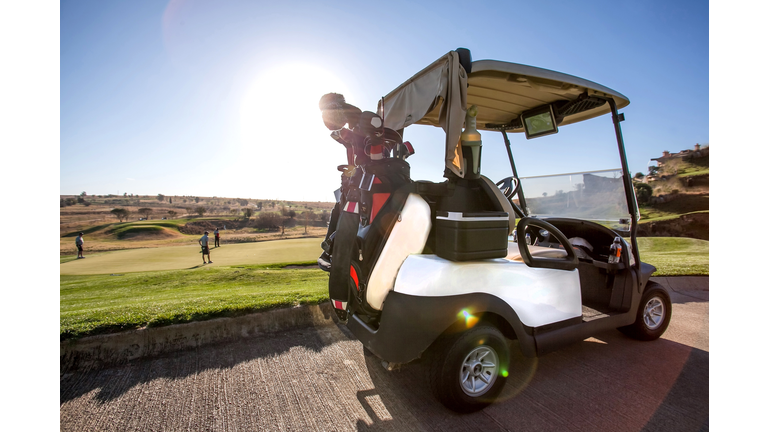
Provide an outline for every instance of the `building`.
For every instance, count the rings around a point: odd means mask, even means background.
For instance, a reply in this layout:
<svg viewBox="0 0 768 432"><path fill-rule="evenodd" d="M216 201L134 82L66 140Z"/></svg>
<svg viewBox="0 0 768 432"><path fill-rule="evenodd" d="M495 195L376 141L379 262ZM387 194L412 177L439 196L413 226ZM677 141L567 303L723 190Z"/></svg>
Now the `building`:
<svg viewBox="0 0 768 432"><path fill-rule="evenodd" d="M684 150L678 153L671 153L665 150L663 153L662 157L650 159L656 161L659 168L663 168L664 164L676 159L681 159L684 161L688 161L704 157L708 157L709 146L701 147L701 145L697 143L692 151L691 149Z"/></svg>

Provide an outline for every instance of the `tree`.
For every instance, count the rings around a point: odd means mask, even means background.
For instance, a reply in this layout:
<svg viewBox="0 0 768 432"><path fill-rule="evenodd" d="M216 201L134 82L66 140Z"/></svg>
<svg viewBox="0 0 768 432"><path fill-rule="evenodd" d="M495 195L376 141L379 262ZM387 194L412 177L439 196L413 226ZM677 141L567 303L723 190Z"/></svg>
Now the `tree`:
<svg viewBox="0 0 768 432"><path fill-rule="evenodd" d="M177 212L173 210L169 210L168 213L167 211L169 219L173 219L176 215L177 217Z"/></svg>
<svg viewBox="0 0 768 432"><path fill-rule="evenodd" d="M305 231L304 229L304 234L308 234L308 226L309 222L315 220L316 216L315 212L309 211L305 211L304 213L303 211L304 221L304 225Z"/></svg>
<svg viewBox="0 0 768 432"><path fill-rule="evenodd" d="M123 208L115 208L110 211L114 216L118 218L120 222L122 222L127 219L130 214L131 213L127 210Z"/></svg>
<svg viewBox="0 0 768 432"><path fill-rule="evenodd" d="M163 194L158 194L157 196L157 200L161 202L164 201L165 197Z"/></svg>
<svg viewBox="0 0 768 432"><path fill-rule="evenodd" d="M237 209L230 209L229 212L232 216L237 216L239 212L239 210Z"/></svg>
<svg viewBox="0 0 768 432"><path fill-rule="evenodd" d="M199 203L200 199L199 197L195 197L194 199L195 203Z"/></svg>
<svg viewBox="0 0 768 432"><path fill-rule="evenodd" d="M82 193L81 191L80 197L84 197L83 198L87 196L87 194L84 190Z"/></svg>
<svg viewBox="0 0 768 432"><path fill-rule="evenodd" d="M246 207L242 209L243 214L245 219L250 219L250 218L253 214L253 209L249 207Z"/></svg>
<svg viewBox="0 0 768 432"><path fill-rule="evenodd" d="M649 185L645 183L638 182L634 182L635 192L638 204L642 205L648 203L653 194L653 188Z"/></svg>
<svg viewBox="0 0 768 432"><path fill-rule="evenodd" d="M149 208L143 207L145 208L139 208L138 211L139 214L143 215L144 218L147 219L149 218L149 215L154 211L150 208Z"/></svg>
<svg viewBox="0 0 768 432"><path fill-rule="evenodd" d="M202 206L199 206L194 209L194 210L199 216L203 216L207 211L207 209L206 208Z"/></svg>
<svg viewBox="0 0 768 432"><path fill-rule="evenodd" d="M281 222L281 218L277 213L271 212L263 212L258 215L256 222L256 227L261 228L271 229L280 226Z"/></svg>

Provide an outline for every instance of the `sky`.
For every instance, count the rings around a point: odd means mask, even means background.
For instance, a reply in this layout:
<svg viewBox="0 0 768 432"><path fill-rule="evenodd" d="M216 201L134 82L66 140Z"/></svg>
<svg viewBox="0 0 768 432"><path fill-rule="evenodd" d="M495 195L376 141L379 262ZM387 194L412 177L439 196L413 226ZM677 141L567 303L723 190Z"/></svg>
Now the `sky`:
<svg viewBox="0 0 768 432"><path fill-rule="evenodd" d="M622 124L631 172L645 171L648 159L710 141L716 142L711 162L710 302L711 389L710 419L713 429L748 429L761 421L762 400L749 391L764 384L764 356L752 333L733 329L761 328L766 295L757 273L764 260L757 247L741 254L744 235L760 241L759 222L744 230L744 215L761 215L764 204L754 197L765 182L761 162L768 159L760 114L768 93L763 83L766 3L741 0L686 1L480 2L386 2L374 3L218 1L214 2L28 0L23 2L0 2L0 148L5 163L0 175L6 193L0 217L7 244L4 303L11 306L0 317L8 346L22 348L2 358L15 397L0 406L5 425L59 424L58 362L59 194L98 194L121 193L330 200L339 180L334 167L344 161L343 152L322 127L317 106L318 95L333 90L364 110L374 110L379 98L443 54L458 47L470 48L474 59L493 59L538 66L581 77L617 90L631 99ZM588 122L564 127L558 135L528 141L518 136L511 137L522 176L566 171L554 158L566 150L571 134L576 141L566 159L595 170L617 166L614 152L605 158L579 138L599 134L601 147L613 145L608 116ZM418 152L409 159L414 178L440 180L442 143L437 129L405 131ZM484 158L483 171L498 179L504 162L493 156ZM484 155L498 154L499 139L483 134ZM40 311L30 323L28 305ZM301 82L294 78L294 70L304 71ZM549 146L556 138L565 140L555 148Z"/></svg>
<svg viewBox="0 0 768 432"><path fill-rule="evenodd" d="M98 194L187 195L331 202L340 179L335 167L345 162L344 148L331 139L322 122L317 104L323 93L336 92L361 109L375 111L377 100L448 51L461 47L470 49L473 60L492 59L532 65L581 77L614 89L630 98L622 127L631 173L647 172L649 159L709 142L709 4L699 1L590 1L575 9L555 1L450 2L228 1L109 1L65 0L60 2L60 194ZM527 141L520 133L510 136L520 176L618 168L620 164L610 116L562 128L558 135ZM404 132L417 151L409 160L413 179L442 181L444 142L442 129L415 125ZM500 133L483 133L483 173L496 181L511 174Z"/></svg>

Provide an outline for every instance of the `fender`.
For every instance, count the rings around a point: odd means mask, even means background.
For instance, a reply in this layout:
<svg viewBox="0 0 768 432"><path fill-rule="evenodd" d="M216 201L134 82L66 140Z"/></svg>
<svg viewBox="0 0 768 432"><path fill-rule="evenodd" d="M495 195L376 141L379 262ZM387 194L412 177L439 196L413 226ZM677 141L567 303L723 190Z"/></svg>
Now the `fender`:
<svg viewBox="0 0 768 432"><path fill-rule="evenodd" d="M363 345L383 360L392 363L407 363L416 359L440 336L460 320L464 321L464 328L472 327L483 313L493 313L503 318L510 326L515 334L505 336L518 339L522 353L527 357L535 357L536 351L532 329L524 326L513 309L496 296L484 293L474 293L441 297L425 297L409 295L391 291L384 302L379 328L373 328L364 323L357 315L352 315L347 326Z"/></svg>

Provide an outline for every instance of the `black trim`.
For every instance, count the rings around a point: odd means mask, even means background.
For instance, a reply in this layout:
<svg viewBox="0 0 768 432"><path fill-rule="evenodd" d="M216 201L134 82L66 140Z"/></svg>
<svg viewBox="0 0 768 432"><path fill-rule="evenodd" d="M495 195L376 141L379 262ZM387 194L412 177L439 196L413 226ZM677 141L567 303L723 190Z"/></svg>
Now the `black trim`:
<svg viewBox="0 0 768 432"><path fill-rule="evenodd" d="M443 333L461 320L461 312L466 309L475 316L490 313L500 316L509 323L515 334L505 336L518 339L520 348L525 356L532 358L535 354L535 344L532 336L528 334L514 310L502 300L490 294L480 293L440 297L425 297L409 295L391 291L384 302L379 329L374 329L365 324L356 314L352 316L347 325L354 335L371 351L383 360L394 363L407 363L416 359Z"/></svg>
<svg viewBox="0 0 768 432"><path fill-rule="evenodd" d="M549 324L538 327L533 328L529 328L529 334L535 336L539 336L546 333L558 330L575 325L581 324L583 317L579 316L573 318Z"/></svg>

